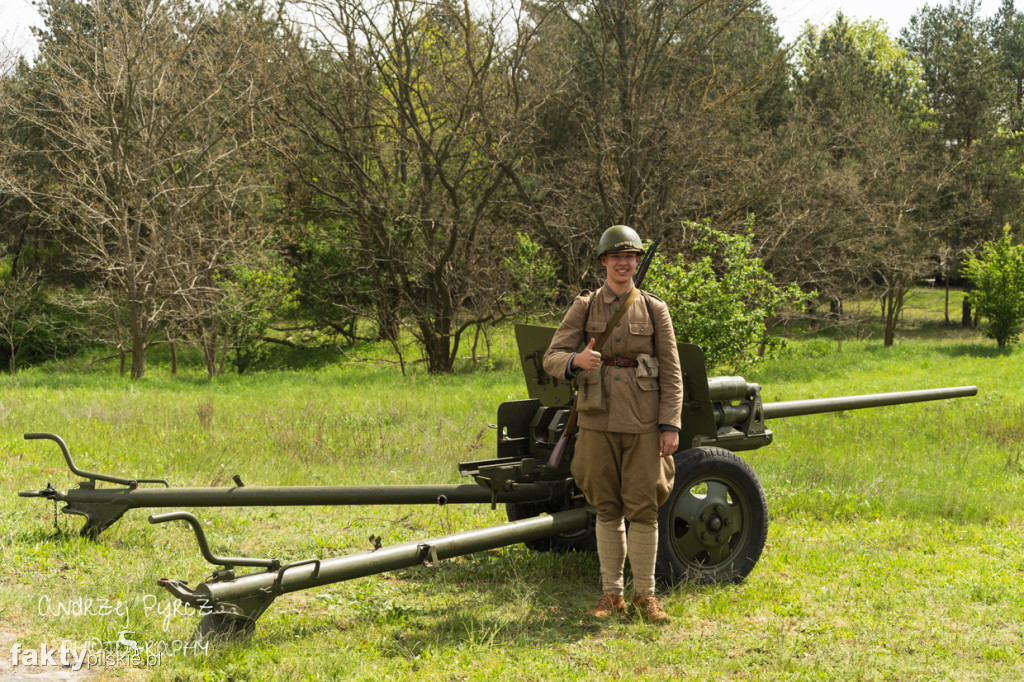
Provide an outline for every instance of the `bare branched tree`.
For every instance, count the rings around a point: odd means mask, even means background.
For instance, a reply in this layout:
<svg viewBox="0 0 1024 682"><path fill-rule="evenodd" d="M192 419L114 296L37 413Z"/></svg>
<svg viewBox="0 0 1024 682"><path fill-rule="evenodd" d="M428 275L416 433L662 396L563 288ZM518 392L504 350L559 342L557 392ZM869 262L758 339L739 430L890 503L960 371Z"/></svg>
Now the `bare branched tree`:
<svg viewBox="0 0 1024 682"><path fill-rule="evenodd" d="M286 129L300 135L302 155L289 148L286 157L316 197L305 213L329 220L318 234L343 246L334 301L351 307L348 312L374 311L382 336L395 342L399 322L406 323L422 348L431 372L451 371L463 332L499 317L503 290L500 272L501 256L515 241L511 230L499 229L498 200L507 176L499 161L508 142L507 112L513 109L506 67L510 52L498 17L479 19L469 5L408 0L369 3L350 0L303 2L303 6L316 20L314 40L304 44L305 34L297 33L281 69L290 68L291 87L277 112Z"/></svg>
<svg viewBox="0 0 1024 682"><path fill-rule="evenodd" d="M226 255L253 242L253 235L238 229L236 217L259 184L246 170L245 151L255 140L247 126L261 95L254 80L264 67L257 51L247 49L245 23L229 10L217 12L184 0L98 0L89 4L54 0L42 8L47 23L37 64L4 102L9 117L38 131L38 137L7 151L14 163L42 162L48 176L46 185L7 181L5 188L29 200L37 217L61 234L67 258L107 293L109 302L126 313L132 359L131 376L137 379L146 373L146 348L173 306L209 284L209 272L220 266Z"/></svg>
<svg viewBox="0 0 1024 682"><path fill-rule="evenodd" d="M534 106L531 151L516 168L519 207L539 240L557 257L571 286L581 286L593 262L592 247L601 231L613 223L633 224L645 237L671 236L666 248L678 249L679 227L686 220L711 219L718 224L743 226L752 200L750 179L756 176L756 156L747 149L756 135L772 92L785 87L784 54L759 1L724 3L695 0L680 2L605 0L554 0L530 4L537 37L527 47L521 92Z"/></svg>

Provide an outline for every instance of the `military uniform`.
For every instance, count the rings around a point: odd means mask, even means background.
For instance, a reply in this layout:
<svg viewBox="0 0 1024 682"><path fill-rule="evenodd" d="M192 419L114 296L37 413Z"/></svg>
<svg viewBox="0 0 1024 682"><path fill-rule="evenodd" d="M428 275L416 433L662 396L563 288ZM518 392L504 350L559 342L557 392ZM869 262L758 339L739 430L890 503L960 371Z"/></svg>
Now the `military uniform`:
<svg viewBox="0 0 1024 682"><path fill-rule="evenodd" d="M598 509L598 540L605 594L622 594L626 532L623 519L630 520L629 553L634 576L634 589L641 594L654 595L653 558L656 553L658 509L671 491L675 472L673 457L660 457L660 430L679 429L683 395L682 379L675 337L667 305L655 296L641 293L613 328L602 348L601 383L607 409L602 413L578 414L579 433L571 466L573 476L590 504ZM572 378L571 360L578 348L602 334L626 295L618 296L606 285L593 294L578 295L560 325L544 357L544 370L559 378ZM658 358L658 377L639 376L634 360L643 353ZM649 566L639 571L633 549L639 543L647 545L645 552Z"/></svg>
<svg viewBox="0 0 1024 682"><path fill-rule="evenodd" d="M607 410L603 413L579 415L580 433L572 460L572 474L589 502L597 508L599 518L606 520L621 517L650 523L657 520L657 509L668 498L675 474L673 458L658 457L658 440L660 427L679 429L683 402L683 385L676 340L668 305L656 296L641 294L618 322L600 350L606 364L601 369ZM600 337L622 301L606 285L593 294L585 293L573 301L544 356L544 368L549 374L564 379L573 353L593 337ZM637 377L637 368L612 366L607 360L617 357L635 359L641 352L658 358L658 378ZM586 338L583 327L586 318Z"/></svg>

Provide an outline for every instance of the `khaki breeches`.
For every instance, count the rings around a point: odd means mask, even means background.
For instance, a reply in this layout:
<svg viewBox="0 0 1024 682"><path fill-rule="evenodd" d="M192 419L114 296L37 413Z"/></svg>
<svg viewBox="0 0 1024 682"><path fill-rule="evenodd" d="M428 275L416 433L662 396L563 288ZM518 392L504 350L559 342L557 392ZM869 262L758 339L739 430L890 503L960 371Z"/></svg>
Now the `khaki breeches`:
<svg viewBox="0 0 1024 682"><path fill-rule="evenodd" d="M597 509L599 520L609 522L622 518L640 523L653 524L657 522L659 507L667 498L673 487L675 468L674 457L660 458L660 433L656 431L634 434L600 431L580 428L570 469L576 482L590 504Z"/></svg>

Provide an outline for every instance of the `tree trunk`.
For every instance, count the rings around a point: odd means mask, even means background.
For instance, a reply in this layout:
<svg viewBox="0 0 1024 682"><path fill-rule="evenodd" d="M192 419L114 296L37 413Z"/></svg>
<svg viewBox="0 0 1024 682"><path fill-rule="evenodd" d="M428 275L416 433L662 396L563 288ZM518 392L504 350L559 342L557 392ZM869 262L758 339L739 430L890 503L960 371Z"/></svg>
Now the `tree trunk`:
<svg viewBox="0 0 1024 682"><path fill-rule="evenodd" d="M204 362L209 377L215 376L219 373L217 359L217 337L216 332L210 332L203 330L200 340L204 357Z"/></svg>
<svg viewBox="0 0 1024 682"><path fill-rule="evenodd" d="M400 321L396 311L397 309L396 298L391 298L391 300L385 301L378 301L376 308L376 315L378 327L378 340L382 340L397 343L400 333Z"/></svg>
<svg viewBox="0 0 1024 682"><path fill-rule="evenodd" d="M884 347L890 347L894 344L896 315L895 314L896 308L894 296L891 292L883 296Z"/></svg>
<svg viewBox="0 0 1024 682"><path fill-rule="evenodd" d="M945 303L944 307L945 323L948 327L950 324L950 290L949 277L945 275L944 279L945 289Z"/></svg>
<svg viewBox="0 0 1024 682"><path fill-rule="evenodd" d="M839 320L843 315L843 302L841 298L835 297L830 299L830 306L829 317L833 320Z"/></svg>
<svg viewBox="0 0 1024 682"><path fill-rule="evenodd" d="M450 354L450 336L438 334L427 339L425 346L428 364L428 371L431 373L449 373L453 371L453 359Z"/></svg>
<svg viewBox="0 0 1024 682"><path fill-rule="evenodd" d="M146 365L146 337L142 317L144 313L142 306L134 302L130 305L132 354L131 373L131 379L139 379L145 377Z"/></svg>
<svg viewBox="0 0 1024 682"><path fill-rule="evenodd" d="M971 304L968 297L964 295L962 307L962 315L961 326L967 328L971 328L973 325L971 310Z"/></svg>
<svg viewBox="0 0 1024 682"><path fill-rule="evenodd" d="M421 331L424 350L427 357L428 369L429 373L450 373L453 369L453 358L451 352L451 321L443 317L434 320L422 316L418 325Z"/></svg>

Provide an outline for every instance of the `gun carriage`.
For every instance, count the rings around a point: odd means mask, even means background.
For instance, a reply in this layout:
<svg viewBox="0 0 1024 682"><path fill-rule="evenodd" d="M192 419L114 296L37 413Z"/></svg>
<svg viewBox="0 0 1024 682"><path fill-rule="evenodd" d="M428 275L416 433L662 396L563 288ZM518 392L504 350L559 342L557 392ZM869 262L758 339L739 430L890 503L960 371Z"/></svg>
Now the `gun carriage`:
<svg viewBox="0 0 1024 682"><path fill-rule="evenodd" d="M180 600L205 612L197 636L229 637L251 633L258 618L280 594L522 542L534 551L586 551L594 549L594 513L574 484L571 473L572 443L559 462L550 458L568 422L573 393L570 383L546 375L540 362L555 329L518 324L516 335L529 397L498 406L496 458L459 464L460 473L475 482L459 485L381 486L246 486L236 474L233 487L177 487L158 479L129 479L79 470L62 438L48 433L25 434L27 439L47 439L57 443L71 472L86 480L62 493L51 485L42 490L19 492L22 497L38 497L64 504L62 512L86 518L80 534L94 539L132 508L171 509L208 507L409 504L504 504L509 523L343 557L309 559L283 564L276 559L217 557L210 552L199 520L182 511L149 516L151 524L179 520L190 523L203 556L219 569L193 589L181 580L162 579L157 582ZM768 515L765 493L753 469L735 453L763 447L773 442L770 419L971 396L978 390L972 386L769 403L762 402L760 386L738 377L708 377L703 352L695 345L679 344L685 396L674 490L659 512L658 576L666 582L720 583L740 581L755 567L767 539ZM261 569L236 576L236 566Z"/></svg>

